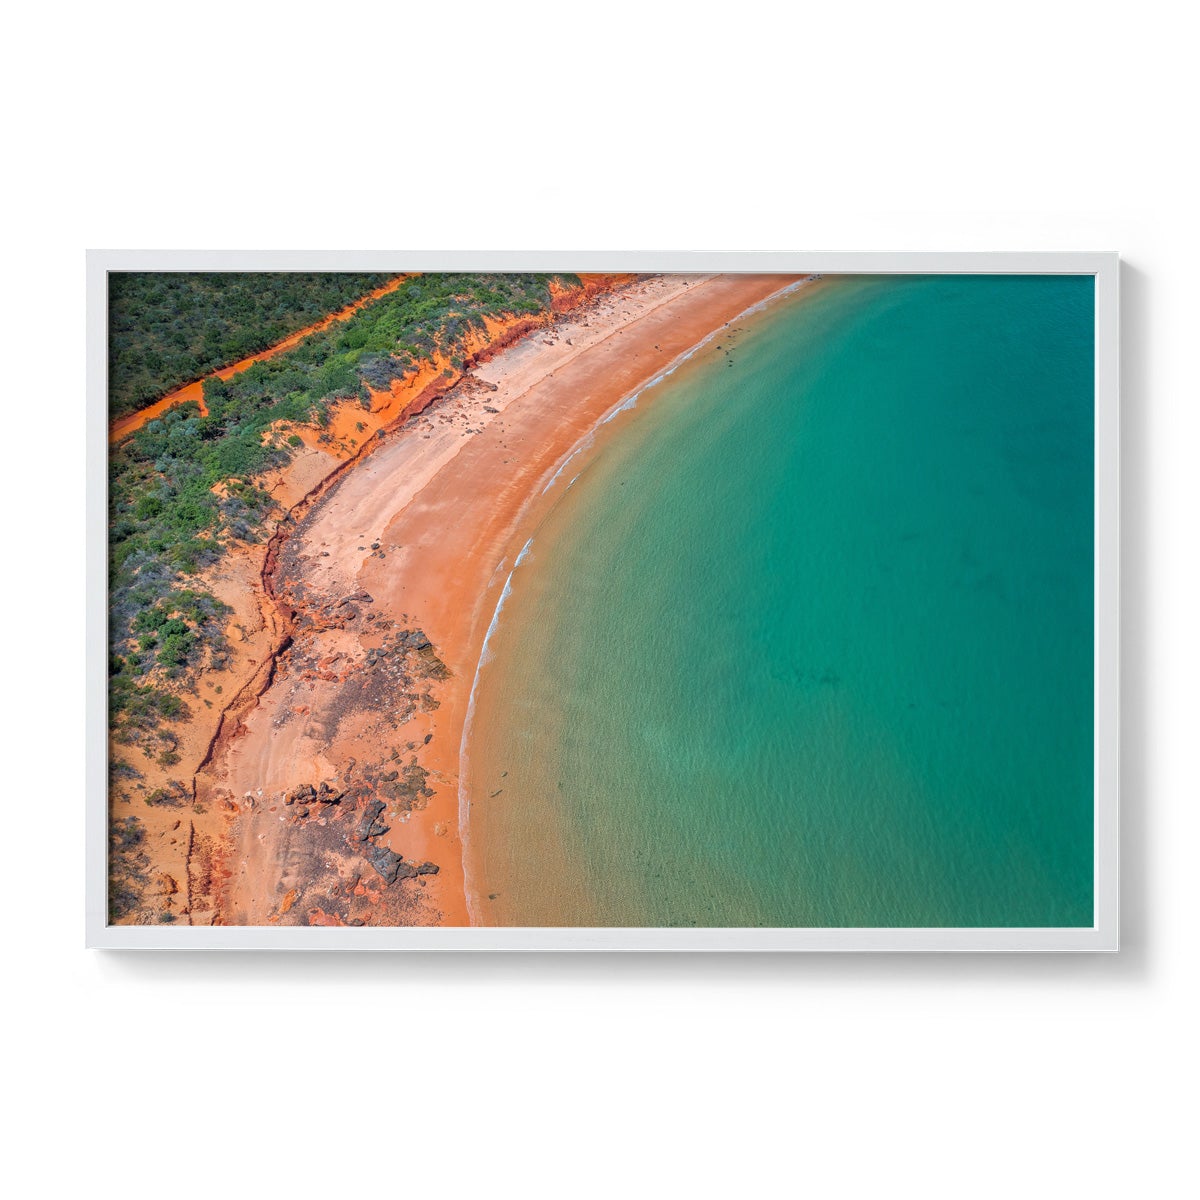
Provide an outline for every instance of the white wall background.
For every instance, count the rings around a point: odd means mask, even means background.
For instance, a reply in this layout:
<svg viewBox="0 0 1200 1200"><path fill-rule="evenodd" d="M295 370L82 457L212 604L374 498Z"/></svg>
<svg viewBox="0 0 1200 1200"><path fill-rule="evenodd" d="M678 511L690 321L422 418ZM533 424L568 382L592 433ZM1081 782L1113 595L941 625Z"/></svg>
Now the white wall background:
<svg viewBox="0 0 1200 1200"><path fill-rule="evenodd" d="M432 5L113 3L20 8L8 13L2 105L9 123L2 389L12 510L7 535L3 912L8 944L5 1084L17 1195L60 1195L82 1189L171 1196L1003 1196L1180 1196L1195 1186L1197 943L1197 475L1195 44L1173 3L842 3ZM1124 949L1118 957L499 958L124 956L82 950L82 565L83 253L84 246L705 249L1118 249L1124 253Z"/></svg>

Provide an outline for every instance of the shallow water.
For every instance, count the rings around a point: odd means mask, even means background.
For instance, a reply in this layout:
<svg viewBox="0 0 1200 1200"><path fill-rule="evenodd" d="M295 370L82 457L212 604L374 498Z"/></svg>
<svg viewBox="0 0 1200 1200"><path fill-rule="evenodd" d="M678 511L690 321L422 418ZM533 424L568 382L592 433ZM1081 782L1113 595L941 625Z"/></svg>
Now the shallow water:
<svg viewBox="0 0 1200 1200"><path fill-rule="evenodd" d="M561 496L517 570L480 674L467 752L473 910L478 921L511 925L1086 926L1092 924L1092 554L1093 298L1091 277L950 277L834 278L740 322L610 424L556 484Z"/></svg>

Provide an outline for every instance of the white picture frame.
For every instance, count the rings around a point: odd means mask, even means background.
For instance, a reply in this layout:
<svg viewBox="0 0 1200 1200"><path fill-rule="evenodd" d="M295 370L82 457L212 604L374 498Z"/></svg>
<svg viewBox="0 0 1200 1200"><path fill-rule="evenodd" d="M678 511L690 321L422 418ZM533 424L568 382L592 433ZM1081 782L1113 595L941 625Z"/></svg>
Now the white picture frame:
<svg viewBox="0 0 1200 1200"><path fill-rule="evenodd" d="M1118 755L1120 712L1119 647L1119 255L1110 252L946 253L473 252L92 250L87 254L87 330L86 857L86 945L100 949L554 951L1112 951L1119 949ZM1089 928L691 928L217 927L109 924L107 917L108 795L107 642L107 275L112 271L423 271L740 272L792 274L1087 274L1095 278L1094 803L1094 924Z"/></svg>

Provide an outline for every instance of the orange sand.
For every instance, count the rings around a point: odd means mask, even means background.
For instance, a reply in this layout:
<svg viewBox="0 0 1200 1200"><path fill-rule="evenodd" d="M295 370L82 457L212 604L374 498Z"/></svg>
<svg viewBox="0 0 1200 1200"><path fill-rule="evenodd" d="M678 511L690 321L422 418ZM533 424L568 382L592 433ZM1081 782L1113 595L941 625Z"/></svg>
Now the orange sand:
<svg viewBox="0 0 1200 1200"><path fill-rule="evenodd" d="M411 911L399 917L384 903L391 895L372 874L341 873L336 886L368 900L393 919L454 925L469 924L458 825L458 768L463 725L476 663L512 554L553 498L541 495L551 475L602 415L703 337L792 281L780 276L727 275L703 278L666 277L643 281L597 298L550 330L536 329L482 367L343 474L291 536L290 548L310 611L359 590L370 592L374 616L424 630L451 676L432 687L439 705L394 728L368 717L330 724L344 683L333 663L353 661L373 641L360 629L338 626L314 634L324 670L297 673L284 654L269 686L224 741L199 781L203 794L245 797L225 852L230 874L217 919L255 924L277 920L291 908L305 868L278 798L297 785L329 778L352 757L360 762L393 746L407 758L414 751L434 791L426 806L391 822L391 832L380 840L411 861L437 862L439 874L422 880ZM323 906L312 906L306 918L312 923L334 920Z"/></svg>

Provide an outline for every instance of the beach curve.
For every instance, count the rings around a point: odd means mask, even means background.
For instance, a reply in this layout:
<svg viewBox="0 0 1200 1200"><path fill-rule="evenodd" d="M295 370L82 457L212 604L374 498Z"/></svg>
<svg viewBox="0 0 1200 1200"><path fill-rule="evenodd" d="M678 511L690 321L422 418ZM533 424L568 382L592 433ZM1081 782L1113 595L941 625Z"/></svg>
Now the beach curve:
<svg viewBox="0 0 1200 1200"><path fill-rule="evenodd" d="M380 842L405 860L436 866L404 912L382 907L378 915L413 923L469 924L468 879L463 860L470 803L461 786L471 698L488 630L506 584L504 566L555 500L553 483L603 420L670 371L725 325L801 281L774 276L726 275L714 277L655 277L600 296L550 329L534 331L476 370L341 479L292 532L279 586L314 612L349 595L368 595L375 630L387 625L427 642L448 674L415 685L412 710L380 721L344 712L349 674L337 665L378 660L388 641L335 626L313 628L305 660L285 646L280 668L213 766L215 780L232 795L282 795L302 781L335 775L340 763L360 764L386 753L425 787ZM305 862L280 831L286 823L262 818L239 821L224 861L241 866L227 883L223 919L257 924L303 881ZM347 882L371 896L382 891L374 878ZM298 670L302 661L327 665Z"/></svg>
<svg viewBox="0 0 1200 1200"><path fill-rule="evenodd" d="M806 276L791 281L752 303L710 331L656 372L614 403L605 413L597 417L593 425L562 459L539 494L542 499L554 488L568 466L592 449L601 430L621 414L635 407L643 395L670 377L720 335L723 328L765 309L769 305L820 277ZM459 804L458 811L459 833L462 846L465 904L472 924L476 923L469 863L470 841L469 745L481 672L490 659L489 648L491 640L498 628L506 601L511 596L514 575L533 551L536 536L536 528L525 541L506 578L478 652L462 725L459 748L458 787ZM562 493L568 491L586 467L586 462L579 462L579 469L568 482ZM508 561L502 559L493 578L501 574ZM547 513L540 512L538 522L539 526Z"/></svg>

